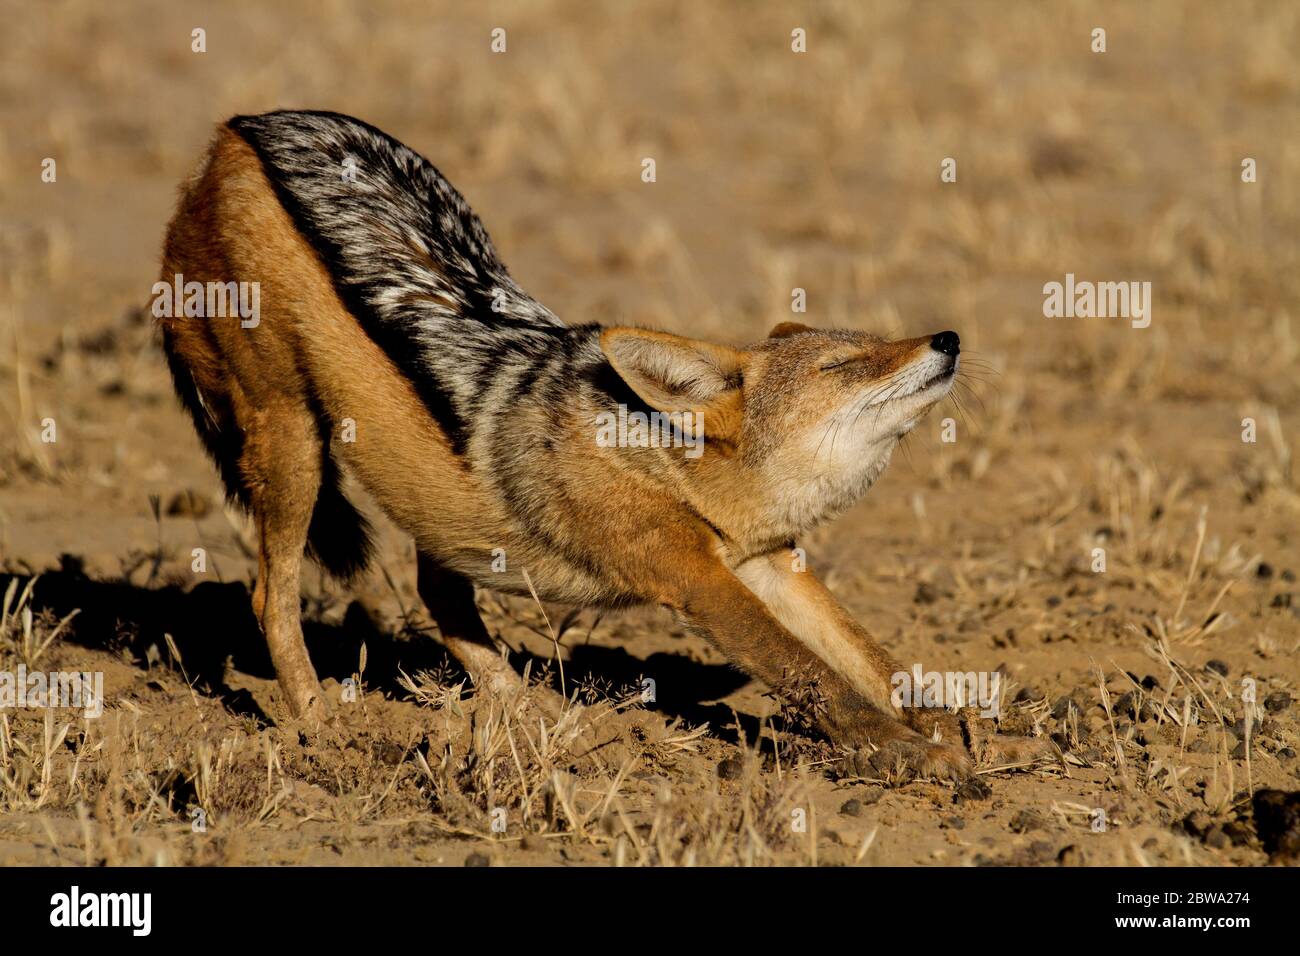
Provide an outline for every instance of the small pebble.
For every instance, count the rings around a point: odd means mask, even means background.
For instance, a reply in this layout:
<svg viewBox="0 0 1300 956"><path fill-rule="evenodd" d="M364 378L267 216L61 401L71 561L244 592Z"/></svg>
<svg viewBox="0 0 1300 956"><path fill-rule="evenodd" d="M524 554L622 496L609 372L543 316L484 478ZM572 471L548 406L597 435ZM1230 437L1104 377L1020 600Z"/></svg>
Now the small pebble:
<svg viewBox="0 0 1300 956"><path fill-rule="evenodd" d="M1074 701L1068 696L1062 696L1055 701L1051 712L1051 716L1056 719L1063 719L1072 713L1077 713L1078 708Z"/></svg>

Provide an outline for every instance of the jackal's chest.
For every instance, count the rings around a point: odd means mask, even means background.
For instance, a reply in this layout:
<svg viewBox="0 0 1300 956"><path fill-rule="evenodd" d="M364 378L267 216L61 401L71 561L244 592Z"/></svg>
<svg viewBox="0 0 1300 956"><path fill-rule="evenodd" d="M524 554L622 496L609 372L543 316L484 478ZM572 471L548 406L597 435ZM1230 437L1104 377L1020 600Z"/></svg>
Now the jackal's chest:
<svg viewBox="0 0 1300 956"><path fill-rule="evenodd" d="M789 475L776 484L767 509L772 530L790 538L804 534L821 523L836 517L858 501L873 485L888 465L895 442L869 451L847 460L832 459L820 464L813 460L800 469L792 469Z"/></svg>

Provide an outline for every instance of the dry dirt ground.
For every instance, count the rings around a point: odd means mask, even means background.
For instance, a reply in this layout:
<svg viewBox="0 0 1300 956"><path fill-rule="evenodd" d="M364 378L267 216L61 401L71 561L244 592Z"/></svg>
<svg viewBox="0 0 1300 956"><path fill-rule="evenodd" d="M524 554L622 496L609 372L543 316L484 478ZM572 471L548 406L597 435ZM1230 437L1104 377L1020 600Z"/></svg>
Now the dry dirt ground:
<svg viewBox="0 0 1300 956"><path fill-rule="evenodd" d="M1290 3L946 4L536 3L513 4L3 3L0 49L0 669L102 671L105 713L0 709L0 863L332 864L993 864L1252 865L1286 861L1300 844L1294 815L1251 811L1259 790L1297 791L1300 677L1300 488L1293 459L1300 413L1300 122L1300 7ZM807 323L906 335L956 328L970 357L960 401L936 408L863 503L804 543L810 563L899 660L929 669L1004 673L1003 725L1055 737L1064 756L1052 765L984 773L991 795L919 781L844 779L826 745L791 732L774 701L658 610L612 618L480 594L487 621L533 679L564 687L574 700L557 722L534 702L481 696L445 658L418 607L410 541L385 525L380 574L350 593L307 571L302 593L311 651L329 688L360 687L328 730L307 734L288 722L247 600L253 565L246 519L223 506L218 482L175 398L144 312L174 191L221 118L280 107L328 108L364 117L424 153L468 196L522 285L568 319L637 323L743 344L790 316L791 289L807 290ZM1151 326L1116 318L1044 318L1043 283L1079 279L1152 282ZM939 181L944 158L957 159L957 182ZM791 52L793 28L807 30L807 53ZM1091 52L1093 28L1107 29L1107 52ZM506 53L490 51L494 27L506 29ZM657 182L641 181L643 158L655 158Z"/></svg>

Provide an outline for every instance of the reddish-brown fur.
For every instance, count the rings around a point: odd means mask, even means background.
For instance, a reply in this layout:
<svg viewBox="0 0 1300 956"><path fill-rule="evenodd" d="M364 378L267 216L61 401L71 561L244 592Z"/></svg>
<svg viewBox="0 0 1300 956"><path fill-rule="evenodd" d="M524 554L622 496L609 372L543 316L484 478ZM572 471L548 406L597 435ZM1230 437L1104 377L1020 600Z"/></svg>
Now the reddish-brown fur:
<svg viewBox="0 0 1300 956"><path fill-rule="evenodd" d="M292 712L319 718L328 711L301 636L298 577L313 507L322 491L322 469L343 462L395 522L414 537L419 551L419 590L448 647L477 679L503 689L518 680L494 646L473 603L474 584L519 591L524 569L546 599L623 604L648 601L672 608L745 671L777 688L797 679L813 679L828 705L822 726L839 743L871 753L876 747L926 773L957 778L972 771L958 727L950 715L897 712L890 700L890 676L900 669L811 573L790 568L793 536L843 507L883 469L894 435L870 473L824 489L802 476L827 409L850 400L865 384L901 376L929 354L930 337L888 343L865 335L828 337L785 323L765 342L745 351L632 329L607 329L600 345L629 387L654 408L702 409L710 434L699 460L592 448L589 407L567 413L521 407L509 426L520 432L518 482L551 499L546 544L524 530L498 495L453 449L412 386L339 300L326 267L280 203L254 151L238 134L222 127L201 170L186 186L166 241L162 275L205 281L254 280L261 282L262 316L255 329L231 321L163 317L164 338L183 394L187 374L216 432L240 435L237 469L259 532L259 571L253 602ZM685 395L655 370L700 361L729 380L708 397ZM487 568L498 547L511 556L511 572L495 576ZM831 440L829 474L853 458ZM1040 752L1039 743L1008 744L1004 752ZM341 442L337 427L354 422L355 441ZM824 370L842 358L851 377Z"/></svg>

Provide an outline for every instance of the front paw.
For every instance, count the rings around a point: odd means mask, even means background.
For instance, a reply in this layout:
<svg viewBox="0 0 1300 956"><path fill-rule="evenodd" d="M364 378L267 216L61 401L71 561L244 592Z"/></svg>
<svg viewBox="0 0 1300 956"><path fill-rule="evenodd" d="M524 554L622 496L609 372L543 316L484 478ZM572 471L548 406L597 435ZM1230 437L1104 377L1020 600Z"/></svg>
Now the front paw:
<svg viewBox="0 0 1300 956"><path fill-rule="evenodd" d="M901 716L908 726L930 741L966 748L977 766L1010 768L1027 766L1044 759L1059 759L1059 751L1049 738L998 734L995 722L970 709L957 714L938 708L905 708Z"/></svg>
<svg viewBox="0 0 1300 956"><path fill-rule="evenodd" d="M852 765L857 775L880 779L893 783L905 783L918 778L950 782L965 781L974 775L975 767L968 754L959 746L932 742L918 738L914 739L895 739L879 747L870 746L856 750L852 757Z"/></svg>
<svg viewBox="0 0 1300 956"><path fill-rule="evenodd" d="M980 766L1025 766L1041 760L1059 758L1059 752L1051 740L1045 737L1036 738L1019 736L993 735L977 742L972 739L972 750Z"/></svg>
<svg viewBox="0 0 1300 956"><path fill-rule="evenodd" d="M962 723L970 750L980 766L1025 766L1044 759L1060 759L1059 751L1049 738L1008 735L999 734L993 721L973 712L963 714Z"/></svg>
<svg viewBox="0 0 1300 956"><path fill-rule="evenodd" d="M850 758L850 766L855 775L902 783L918 778L926 778L944 781L962 781L974 775L974 766L959 737L943 740L923 736L899 721L874 713L847 742L855 748Z"/></svg>

